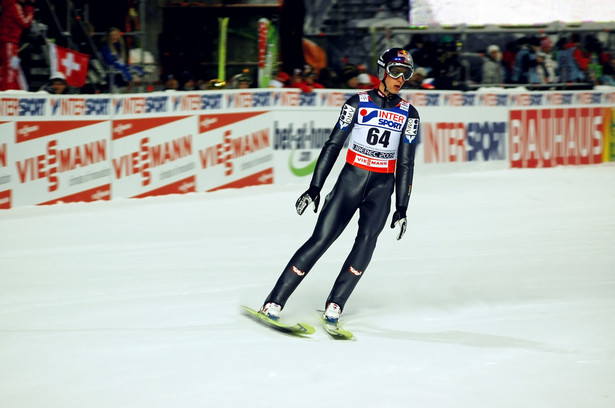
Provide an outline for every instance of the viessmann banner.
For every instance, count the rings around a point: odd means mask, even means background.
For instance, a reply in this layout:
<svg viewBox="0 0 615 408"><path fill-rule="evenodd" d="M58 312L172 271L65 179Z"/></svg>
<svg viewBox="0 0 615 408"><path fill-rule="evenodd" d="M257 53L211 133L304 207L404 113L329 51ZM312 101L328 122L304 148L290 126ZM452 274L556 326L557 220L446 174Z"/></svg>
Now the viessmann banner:
<svg viewBox="0 0 615 408"><path fill-rule="evenodd" d="M0 209L65 202L136 198L164 194L211 191L265 184L309 183L319 152L336 122L344 101L356 93L342 90L319 90L311 94L289 89L242 90L82 96L57 96L28 93L0 93ZM583 92L520 92L495 89L491 92L403 92L402 96L418 108L422 122L418 141L416 162L422 171L444 172L514 167L523 168L550 167L560 165L583 165L615 160L615 90ZM345 154L342 150L336 169L343 165Z"/></svg>

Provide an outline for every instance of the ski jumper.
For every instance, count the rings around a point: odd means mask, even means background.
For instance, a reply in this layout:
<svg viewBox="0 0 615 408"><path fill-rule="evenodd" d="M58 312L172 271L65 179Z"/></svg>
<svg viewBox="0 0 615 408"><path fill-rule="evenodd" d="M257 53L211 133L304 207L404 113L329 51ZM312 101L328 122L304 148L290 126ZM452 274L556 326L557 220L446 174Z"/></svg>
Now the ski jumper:
<svg viewBox="0 0 615 408"><path fill-rule="evenodd" d="M318 260L343 231L357 210L359 211L358 231L353 247L344 263L325 304L337 303L342 309L370 262L378 237L385 225L390 211L392 193L396 192L396 206L408 207L413 175L415 150L419 124L419 116L416 109L397 95L387 97L377 90L370 90L353 96L344 103L336 125L321 150L311 182L312 186L322 188L346 140L349 141L346 161L333 189L327 196L311 236L294 254L283 271L265 303L273 302L283 307L290 296Z"/></svg>

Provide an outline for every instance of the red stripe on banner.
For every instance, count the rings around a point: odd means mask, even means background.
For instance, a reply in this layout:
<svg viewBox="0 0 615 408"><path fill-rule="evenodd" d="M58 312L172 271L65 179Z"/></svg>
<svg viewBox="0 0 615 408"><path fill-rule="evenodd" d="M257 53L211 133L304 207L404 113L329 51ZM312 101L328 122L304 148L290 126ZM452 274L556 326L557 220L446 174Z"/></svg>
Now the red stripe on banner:
<svg viewBox="0 0 615 408"><path fill-rule="evenodd" d="M105 184L100 186L69 195L63 197L38 204L39 205L50 205L60 203L85 202L91 202L101 200L109 201L111 194L111 184Z"/></svg>
<svg viewBox="0 0 615 408"><path fill-rule="evenodd" d="M7 190L5 191L0 191L0 209L10 209L11 207L12 192L11 190Z"/></svg>
<svg viewBox="0 0 615 408"><path fill-rule="evenodd" d="M39 138L44 137L63 132L69 131L104 122L104 120L90 121L38 121L16 122L16 143L20 143L25 142Z"/></svg>
<svg viewBox="0 0 615 408"><path fill-rule="evenodd" d="M174 116L172 117L166 117L144 118L135 119L113 120L112 125L112 139L115 140L148 130L184 119L190 116Z"/></svg>
<svg viewBox="0 0 615 408"><path fill-rule="evenodd" d="M133 197L131 198L143 198L147 197L164 195L173 194L181 194L193 192L196 192L196 176L191 176L181 180L147 192Z"/></svg>
<svg viewBox="0 0 615 408"><path fill-rule="evenodd" d="M235 181L230 183L207 190L207 192L211 192L223 189L234 188L241 188L251 186L270 184L273 184L274 180L274 172L273 167Z"/></svg>
<svg viewBox="0 0 615 408"><path fill-rule="evenodd" d="M247 119L252 118L267 112L265 110L260 112L227 113L223 114L199 115L199 134L242 121Z"/></svg>

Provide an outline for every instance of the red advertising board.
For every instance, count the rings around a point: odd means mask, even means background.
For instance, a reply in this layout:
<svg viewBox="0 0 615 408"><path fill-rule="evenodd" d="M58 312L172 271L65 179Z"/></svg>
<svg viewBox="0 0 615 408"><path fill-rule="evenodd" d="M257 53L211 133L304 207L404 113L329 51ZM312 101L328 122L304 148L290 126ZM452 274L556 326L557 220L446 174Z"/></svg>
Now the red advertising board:
<svg viewBox="0 0 615 408"><path fill-rule="evenodd" d="M517 168L551 167L558 165L576 165L600 163L602 159L603 138L605 109L601 107L572 107L568 108L511 110L509 114L509 154L511 166Z"/></svg>

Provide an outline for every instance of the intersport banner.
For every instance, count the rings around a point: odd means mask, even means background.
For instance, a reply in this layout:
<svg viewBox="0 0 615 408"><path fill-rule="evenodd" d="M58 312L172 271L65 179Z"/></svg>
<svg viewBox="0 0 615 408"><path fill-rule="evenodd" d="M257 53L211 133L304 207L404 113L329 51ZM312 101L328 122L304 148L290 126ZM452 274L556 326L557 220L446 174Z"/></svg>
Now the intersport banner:
<svg viewBox="0 0 615 408"><path fill-rule="evenodd" d="M407 95L408 99L418 110L421 117L421 129L417 149L416 162L426 169L438 171L453 171L504 168L508 166L507 145L508 108L505 104L506 98L500 98L494 94L466 94L458 92L444 93L432 93L418 92Z"/></svg>
<svg viewBox="0 0 615 408"><path fill-rule="evenodd" d="M312 93L303 93L295 89L264 89L83 96L79 95L58 96L35 93L0 93L0 209L63 202L133 198L172 193L203 192L265 184L309 183L320 150L335 125L343 103L358 91L346 90L318 90ZM402 96L418 109L422 123L417 141L417 173L470 171L511 167L526 168L592 164L615 159L615 90L611 88L587 92L533 92L492 88L477 92L402 92ZM334 173L343 165L346 152L342 149Z"/></svg>

